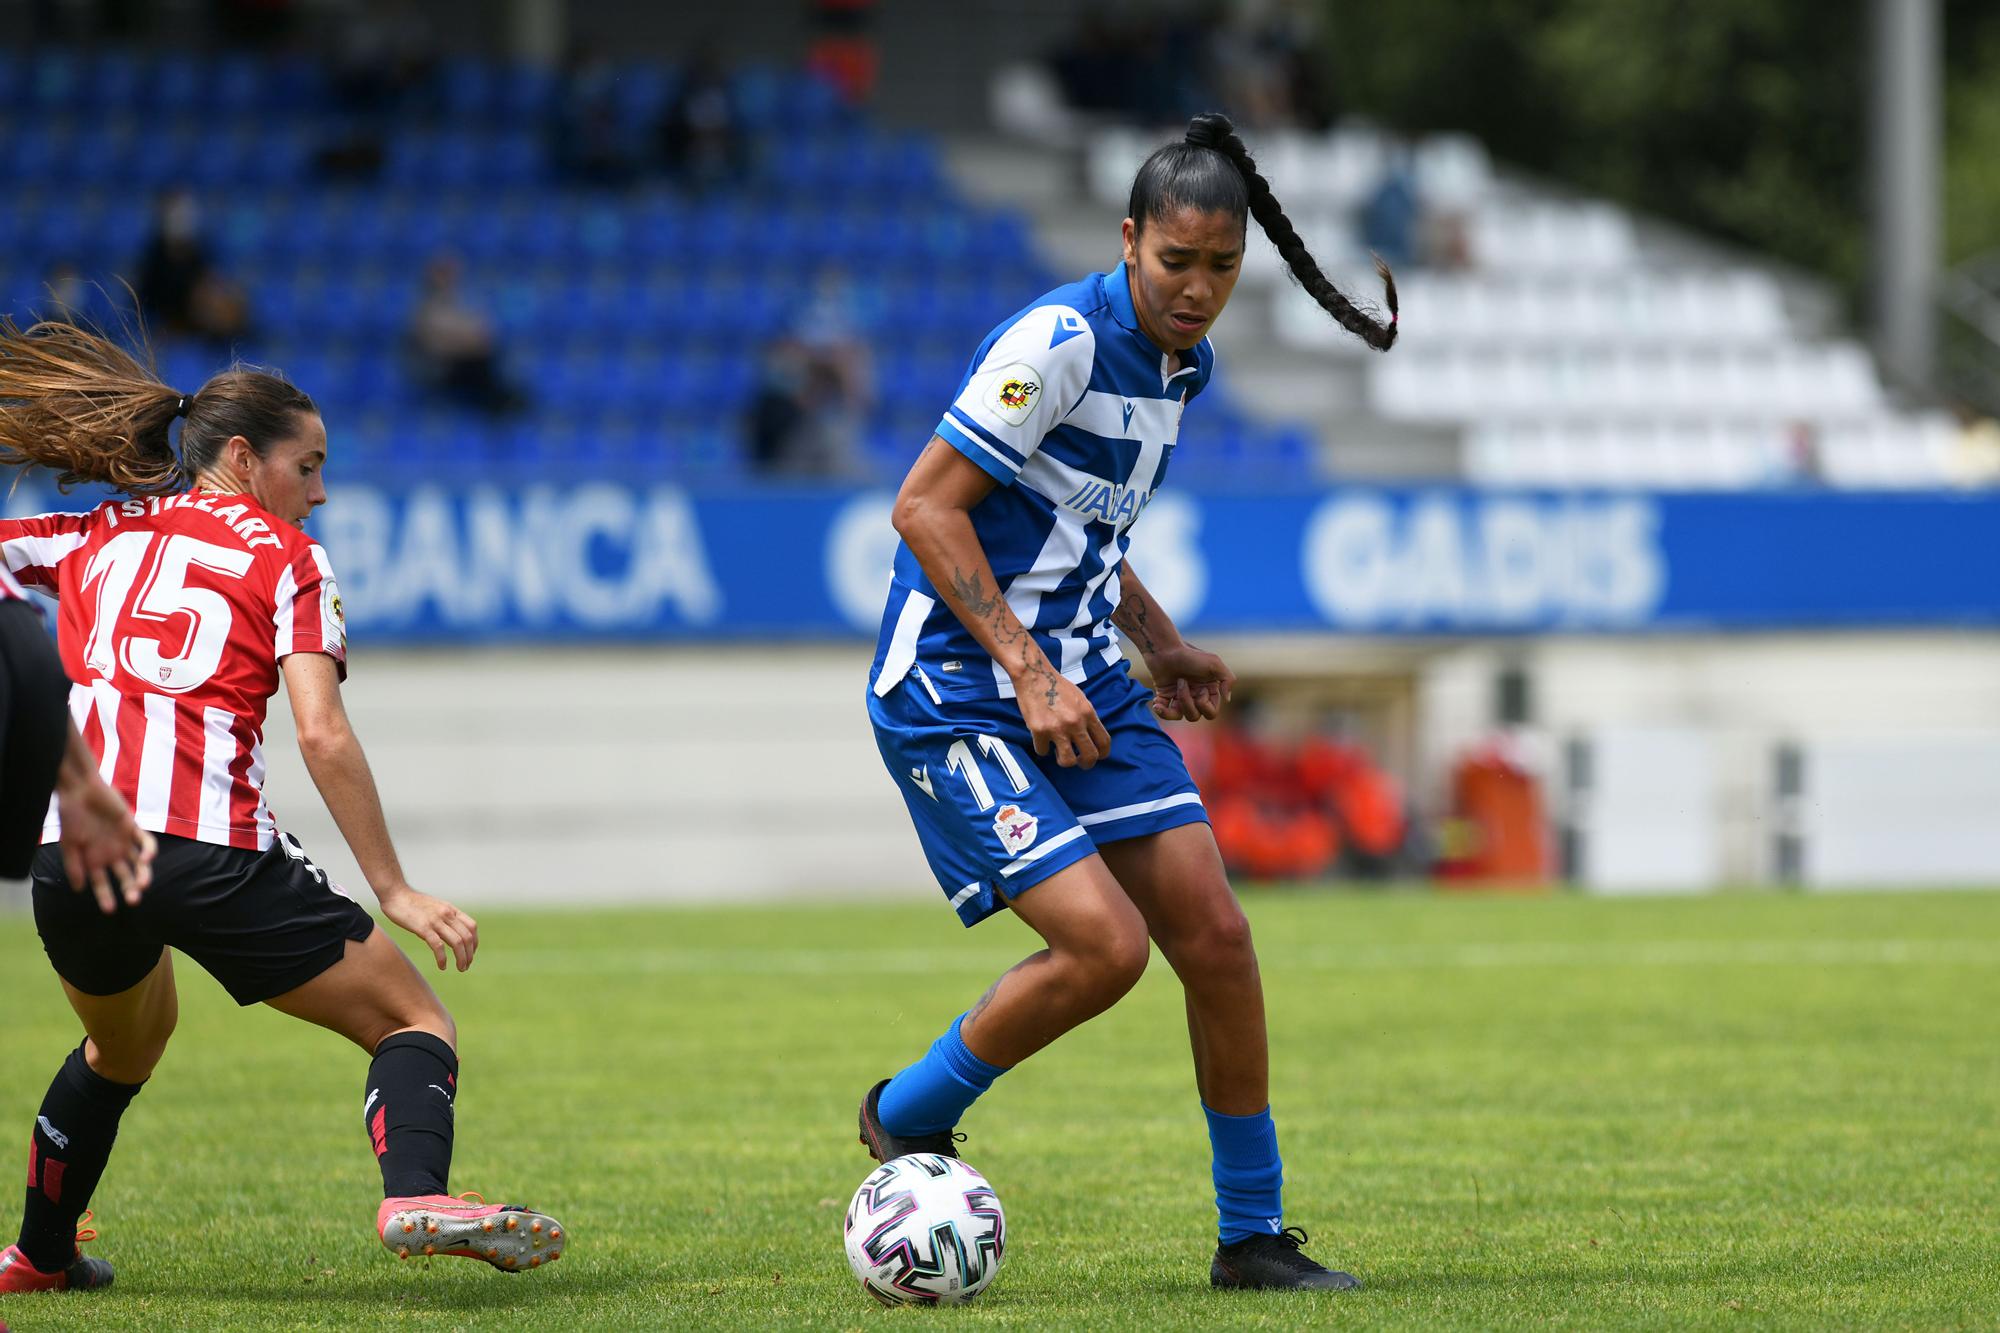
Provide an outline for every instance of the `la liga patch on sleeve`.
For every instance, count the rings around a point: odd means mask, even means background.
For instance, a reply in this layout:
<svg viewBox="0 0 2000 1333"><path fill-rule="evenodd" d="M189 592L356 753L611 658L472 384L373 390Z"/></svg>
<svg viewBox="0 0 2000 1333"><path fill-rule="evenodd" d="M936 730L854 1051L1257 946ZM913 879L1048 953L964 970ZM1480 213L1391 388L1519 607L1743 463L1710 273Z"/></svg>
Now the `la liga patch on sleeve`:
<svg viewBox="0 0 2000 1333"><path fill-rule="evenodd" d="M1041 374L1033 367L1021 362L994 373L989 405L995 414L1008 424L1018 426L1025 422L1043 391Z"/></svg>

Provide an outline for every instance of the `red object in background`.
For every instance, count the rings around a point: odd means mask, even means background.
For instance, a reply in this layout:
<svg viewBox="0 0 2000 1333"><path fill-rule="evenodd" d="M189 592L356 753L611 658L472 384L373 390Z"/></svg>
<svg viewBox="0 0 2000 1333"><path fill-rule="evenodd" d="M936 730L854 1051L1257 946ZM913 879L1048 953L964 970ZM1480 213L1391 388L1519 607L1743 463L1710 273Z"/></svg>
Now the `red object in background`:
<svg viewBox="0 0 2000 1333"><path fill-rule="evenodd" d="M1437 867L1440 877L1459 882L1474 881L1498 884L1540 884L1548 881L1552 860L1540 783L1502 739L1476 748L1459 761L1452 775L1452 810L1463 831L1462 845Z"/></svg>
<svg viewBox="0 0 2000 1333"><path fill-rule="evenodd" d="M1375 859L1391 857L1403 844L1407 832L1401 791L1393 778L1375 766L1364 752L1315 735L1299 745L1294 762L1302 784L1332 810L1348 842L1358 854Z"/></svg>
<svg viewBox="0 0 2000 1333"><path fill-rule="evenodd" d="M1292 747L1269 742L1243 730L1226 726L1173 728L1204 798L1224 861L1232 872L1255 879L1308 879L1334 873L1346 848L1367 861L1383 861L1401 848L1406 831L1399 789L1361 750L1315 735Z"/></svg>
<svg viewBox="0 0 2000 1333"><path fill-rule="evenodd" d="M808 45L806 67L835 86L850 105L863 105L872 98L879 72L879 53L871 30L877 5L875 0L809 0L815 32Z"/></svg>

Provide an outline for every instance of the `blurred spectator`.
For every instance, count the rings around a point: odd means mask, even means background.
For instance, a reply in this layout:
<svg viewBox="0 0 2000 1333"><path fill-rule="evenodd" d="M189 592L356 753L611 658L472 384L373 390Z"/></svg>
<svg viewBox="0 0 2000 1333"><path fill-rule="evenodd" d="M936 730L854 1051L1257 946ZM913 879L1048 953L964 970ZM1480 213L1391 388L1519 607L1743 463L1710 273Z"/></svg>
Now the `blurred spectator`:
<svg viewBox="0 0 2000 1333"><path fill-rule="evenodd" d="M1823 485L1826 481L1818 428L1812 421L1797 418L1786 426L1785 450L1780 481L1784 484L1811 487Z"/></svg>
<svg viewBox="0 0 2000 1333"><path fill-rule="evenodd" d="M814 295L788 334L767 348L760 380L749 409L750 456L754 469L767 475L826 478L859 478L866 472L860 449L860 433L874 401L872 359L856 313L854 295L843 275L831 270L821 276Z"/></svg>
<svg viewBox="0 0 2000 1333"><path fill-rule="evenodd" d="M142 256L136 291L143 319L168 333L191 334L224 346L246 335L249 327L249 304L241 287L212 265L201 231L200 208L193 194L184 188L174 188L162 194L157 205L155 229Z"/></svg>
<svg viewBox="0 0 2000 1333"><path fill-rule="evenodd" d="M1407 147L1398 146L1392 152L1388 167L1361 209L1362 238L1366 247L1395 267L1407 266L1417 258L1423 215L1411 155Z"/></svg>
<svg viewBox="0 0 2000 1333"><path fill-rule="evenodd" d="M341 121L321 147L317 165L331 177L369 178L381 172L388 140L411 114L419 113L438 61L438 46L420 7L372 0L345 16L335 36L330 80L342 113Z"/></svg>
<svg viewBox="0 0 2000 1333"><path fill-rule="evenodd" d="M1131 108L1129 52L1125 49L1122 34L1102 4L1087 6L1074 29L1051 54L1048 60L1068 105L1079 111L1121 112Z"/></svg>
<svg viewBox="0 0 2000 1333"><path fill-rule="evenodd" d="M666 108L658 130L661 161L670 179L696 190L732 183L742 176L745 164L744 135L729 78L711 51L704 49L693 56L683 73L679 87Z"/></svg>
<svg viewBox="0 0 2000 1333"><path fill-rule="evenodd" d="M1952 451L1947 460L1947 474L1954 484L1966 487L2000 486L2000 423L1978 411L1969 404L1961 403L1954 408L1957 428Z"/></svg>
<svg viewBox="0 0 2000 1333"><path fill-rule="evenodd" d="M1048 59L1069 105L1076 110L1114 115L1148 124L1163 124L1182 119L1214 102L1209 73L1217 63L1225 14L1210 4L1121 12L1099 3L1085 9L1072 33L1063 39Z"/></svg>
<svg viewBox="0 0 2000 1333"><path fill-rule="evenodd" d="M461 292L461 266L453 256L438 256L425 269L422 294L415 309L408 334L410 350L417 363L418 376L436 392L456 404L493 415L510 413L524 406L522 395L503 377L496 327L490 317L470 303Z"/></svg>
<svg viewBox="0 0 2000 1333"><path fill-rule="evenodd" d="M332 65L332 84L337 97L348 111L387 114L409 111L430 81L438 60L438 45L421 7L381 0L369 0L346 14L336 34Z"/></svg>
<svg viewBox="0 0 2000 1333"><path fill-rule="evenodd" d="M807 0L811 31L806 60L807 68L837 89L849 105L862 106L872 99L879 70L879 57L872 29L877 0Z"/></svg>
<svg viewBox="0 0 2000 1333"><path fill-rule="evenodd" d="M616 187L630 184L638 175L639 157L629 137L619 102L616 69L588 43L579 42L572 46L565 62L553 108L554 119L551 127L552 155L562 172L573 181L588 185Z"/></svg>
<svg viewBox="0 0 2000 1333"><path fill-rule="evenodd" d="M1333 109L1324 91L1326 81L1314 62L1320 14L1314 6L1280 0L1273 4L1237 6L1233 11L1215 13L1205 35L1208 55L1214 66L1214 83L1224 105L1237 112L1238 123L1259 129L1288 128L1326 129L1333 121Z"/></svg>

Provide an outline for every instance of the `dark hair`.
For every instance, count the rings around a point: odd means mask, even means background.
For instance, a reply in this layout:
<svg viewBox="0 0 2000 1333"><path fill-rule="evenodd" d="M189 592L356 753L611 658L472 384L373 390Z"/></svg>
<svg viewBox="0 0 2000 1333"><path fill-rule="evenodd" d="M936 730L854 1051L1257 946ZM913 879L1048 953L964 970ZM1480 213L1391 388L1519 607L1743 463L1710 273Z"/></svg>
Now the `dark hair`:
<svg viewBox="0 0 2000 1333"><path fill-rule="evenodd" d="M1160 147L1145 160L1134 179L1128 210L1136 230L1142 230L1148 218L1185 208L1206 212L1226 212L1241 221L1254 216L1300 286L1343 326L1379 351L1387 351L1397 339L1398 301L1393 275L1387 264L1376 256L1375 269L1383 280L1389 319L1381 322L1348 298L1324 275L1279 204L1227 115L1205 112L1191 119L1183 141Z"/></svg>
<svg viewBox="0 0 2000 1333"><path fill-rule="evenodd" d="M24 330L0 315L0 465L49 467L64 490L80 482L103 483L130 495L164 495L178 490L218 458L225 442L242 435L261 458L273 442L296 431L300 415L319 411L311 398L275 372L238 365L211 378L191 397L165 384L139 357L102 335L64 323L43 321ZM184 415L178 458L169 434L174 420Z"/></svg>

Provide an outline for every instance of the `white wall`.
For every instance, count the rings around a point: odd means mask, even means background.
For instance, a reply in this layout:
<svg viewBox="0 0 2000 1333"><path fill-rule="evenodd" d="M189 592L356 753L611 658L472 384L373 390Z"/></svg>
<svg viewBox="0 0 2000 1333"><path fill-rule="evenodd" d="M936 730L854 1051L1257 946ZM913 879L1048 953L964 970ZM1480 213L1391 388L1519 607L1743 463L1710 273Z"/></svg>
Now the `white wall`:
<svg viewBox="0 0 2000 1333"><path fill-rule="evenodd" d="M345 695L373 763L412 882L473 903L763 898L936 892L897 792L875 749L864 710L865 646L759 646L711 649L476 649L420 653L362 652ZM1713 780L1705 818L1713 831L1711 856L1721 882L1759 881L1772 874L1774 838L1787 818L1835 860L1807 861L1807 876L1851 883L1862 870L1917 876L1922 858L1825 841L1828 834L1854 831L1835 809L1782 811L1774 797L1774 751L1778 744L1895 746L1979 734L2000 746L2000 634L1531 639L1474 643L1329 637L1212 641L1243 675L1334 673L1415 680L1410 718L1413 796L1436 810L1451 758L1491 730L1495 672L1514 659L1531 671L1538 724L1525 738L1559 798L1559 747L1570 736L1663 729L1699 736ZM271 805L316 858L357 891L363 883L298 760L283 695L274 702L267 743ZM1966 880L1988 854L1978 832L2000 825L1997 773L1976 745L1956 783L1953 825L1963 833L1937 871ZM1608 848L1604 874L1632 884L1644 846ZM2000 883L1999 859L1981 879Z"/></svg>
<svg viewBox="0 0 2000 1333"><path fill-rule="evenodd" d="M2000 730L1982 729L1939 733L1825 738L1801 747L1802 792L1779 809L1795 826L1802 852L1801 879L1811 887L1840 888L1893 883L1952 886L1992 883L2000 861Z"/></svg>
<svg viewBox="0 0 2000 1333"><path fill-rule="evenodd" d="M1465 745L1491 732L1492 677L1508 659L1520 660L1532 674L1535 716L1529 749L1542 754L1552 779L1557 748L1567 738L1607 727L1654 726L1694 728L1709 735L1715 768L1714 809L1721 878L1728 883L1761 880L1773 873L1775 747L1786 742L1805 745L1844 739L1920 741L2000 730L2000 633L1955 633L1553 638L1502 644L1488 642L1444 648L1423 667L1418 728L1422 791L1437 792L1451 760ZM2000 811L2000 790L1995 790L1987 807ZM2000 861L1985 876L2000 883Z"/></svg>
<svg viewBox="0 0 2000 1333"><path fill-rule="evenodd" d="M868 648L766 647L741 650L467 650L445 653L358 655L344 695L383 792L391 827L413 884L471 902L573 902L660 898L725 900L934 891L914 834L872 740L863 704ZM269 800L284 826L366 902L363 882L300 762L282 693L268 728Z"/></svg>

